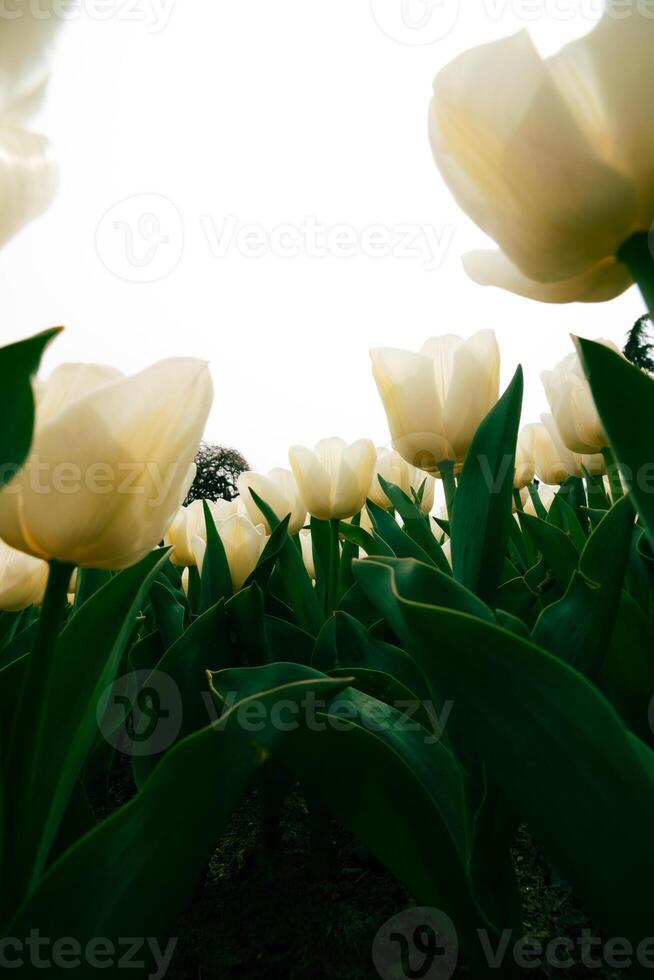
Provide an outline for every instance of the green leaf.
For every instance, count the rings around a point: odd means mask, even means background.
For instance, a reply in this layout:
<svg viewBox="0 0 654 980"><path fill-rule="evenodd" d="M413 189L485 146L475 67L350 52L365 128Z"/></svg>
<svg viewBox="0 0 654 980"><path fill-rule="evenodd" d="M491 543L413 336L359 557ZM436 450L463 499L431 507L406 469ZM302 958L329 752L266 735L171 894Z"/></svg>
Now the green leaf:
<svg viewBox="0 0 654 980"><path fill-rule="evenodd" d="M402 529L394 518L388 513L369 499L366 504L375 533L391 549L394 556L400 558L414 558L432 566L436 562L425 549L418 542Z"/></svg>
<svg viewBox="0 0 654 980"><path fill-rule="evenodd" d="M233 593L231 575L224 547L214 521L212 513L205 499L203 505L207 539L201 574L201 611L208 609L221 599L230 597Z"/></svg>
<svg viewBox="0 0 654 980"><path fill-rule="evenodd" d="M8 780L17 794L12 800L8 818L13 844L7 863L7 877L14 887L14 894L19 893L41 873L69 799L97 733L96 707L101 694L113 681L132 630L134 618L151 583L168 557L167 551L158 550L150 554L138 564L118 574L79 609L61 633L53 653L54 661L46 705L35 706L35 712L42 711L41 726L33 732L34 718L18 718L11 741L17 748L10 762Z"/></svg>
<svg viewBox="0 0 654 980"><path fill-rule="evenodd" d="M44 936L73 937L84 946L96 936L108 937L114 943L125 936L168 937L178 914L189 900L219 836L241 797L251 784L257 772L287 735L275 724L274 706L279 703L298 706L310 694L325 700L343 688L343 681L318 677L287 684L277 689L265 689L265 673L254 698L264 718L256 732L242 722L247 713L247 704L235 704L216 725L204 728L175 745L153 772L139 794L74 845L51 866L7 928L9 935L26 936L35 928ZM53 965L48 974L62 980L70 975L69 967ZM152 970L147 966L134 974L145 978Z"/></svg>
<svg viewBox="0 0 654 980"><path fill-rule="evenodd" d="M578 553L581 553L586 543L586 535L573 508L568 504L560 492L555 497L552 503L547 519L549 523L554 524L562 530L570 539L574 545Z"/></svg>
<svg viewBox="0 0 654 980"><path fill-rule="evenodd" d="M623 593L607 656L604 662L600 685L627 723L637 735L652 744L653 732L650 723L650 707L654 690L654 627L630 595Z"/></svg>
<svg viewBox="0 0 654 980"><path fill-rule="evenodd" d="M447 575L451 575L451 569L446 557L431 530L429 517L424 516L419 506L415 503L398 487L388 482L383 477L378 476L379 482L384 492L402 519L405 531L421 548L438 568Z"/></svg>
<svg viewBox="0 0 654 980"><path fill-rule="evenodd" d="M24 340L0 349L0 376L2 380L0 399L0 416L4 420L0 430L0 487L8 482L24 462L31 446L34 420L34 401L31 379L38 369L44 349L63 328L50 329Z"/></svg>
<svg viewBox="0 0 654 980"><path fill-rule="evenodd" d="M650 541L654 546L654 430L649 422L654 416L654 380L619 355L602 344L576 337L576 343L602 423L607 434L623 478L629 489Z"/></svg>
<svg viewBox="0 0 654 980"><path fill-rule="evenodd" d="M654 839L650 833L654 815L654 755L627 732L620 718L600 693L582 675L548 653L501 628L461 613L427 606L400 590L392 568L367 560L356 565L355 574L369 596L379 596L379 606L393 604L398 608L394 620L402 629L401 640L442 695L455 702L449 724L455 746L464 745L467 753L483 759L494 782L501 788L518 816L528 824L548 855L607 934L629 938L635 946L651 934L651 882L654 871Z"/></svg>
<svg viewBox="0 0 654 980"><path fill-rule="evenodd" d="M579 562L579 567L573 574L564 597L546 607L539 618L533 632L534 642L558 656L595 681L601 671L619 607L620 597L629 558L633 530L634 514L630 499L624 496L605 516L586 543Z"/></svg>
<svg viewBox="0 0 654 980"><path fill-rule="evenodd" d="M185 609L167 586L160 581L155 581L152 586L150 593L150 597L159 634L166 649L173 645L184 632Z"/></svg>
<svg viewBox="0 0 654 980"><path fill-rule="evenodd" d="M455 578L485 601L492 604L500 579L508 541L511 517L516 444L521 412L523 385L522 371L519 366L507 390L479 426L471 444L459 479L453 514L451 518L452 561Z"/></svg>
<svg viewBox="0 0 654 980"><path fill-rule="evenodd" d="M520 515L520 520L535 546L541 554L545 562L562 588L566 589L574 572L578 566L579 554L570 537L557 526L532 515L524 513Z"/></svg>

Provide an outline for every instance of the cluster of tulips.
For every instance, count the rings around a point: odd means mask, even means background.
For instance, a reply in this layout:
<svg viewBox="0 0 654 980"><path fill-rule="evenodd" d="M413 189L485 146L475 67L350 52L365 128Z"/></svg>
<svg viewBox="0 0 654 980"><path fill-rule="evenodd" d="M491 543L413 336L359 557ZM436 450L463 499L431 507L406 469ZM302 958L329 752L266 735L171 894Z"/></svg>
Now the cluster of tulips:
<svg viewBox="0 0 654 980"><path fill-rule="evenodd" d="M194 477L194 459L213 400L208 364L188 357L163 361L131 377L100 365L60 365L45 382L34 379L53 330L0 350L0 398L6 423L0 436L0 921L9 944L24 936L74 937L80 946L104 937L170 936L234 810L252 785L262 794L268 850L274 855L283 800L295 784L304 792L317 832L335 815L401 880L418 904L444 910L463 956L475 978L498 975L487 954L523 932L522 911L512 852L524 824L605 935L631 947L633 976L651 976L654 791L654 497L652 493L654 380L605 341L577 340L568 357L542 376L550 413L521 427L522 369L500 395L500 356L494 332L485 329L466 340L450 335L432 338L418 351L373 349L372 369L388 422L393 449L333 438L289 450L289 468L240 475L237 499L183 504ZM471 278L547 302L609 300L635 282L654 311L654 263L648 234L654 215L653 19L610 0L602 20L587 36L543 61L525 33L466 53L437 75L429 118L434 158L459 203L500 248L465 258ZM14 67L13 83L0 86L0 147L16 191L0 240L45 206L51 191L47 144L21 125L46 76L36 68L54 30L23 16L0 28L0 64ZM135 793L107 817L105 805L118 751L129 753ZM156 724L135 738L141 717L176 722L163 740ZM161 681L174 701L154 717ZM516 962L505 962L501 976L520 977ZM317 726L302 711L318 702Z"/></svg>
<svg viewBox="0 0 654 980"><path fill-rule="evenodd" d="M30 457L0 493L0 609L16 611L41 602L46 589L49 559L83 567L115 570L133 565L165 539L173 564L201 570L206 546L205 501L180 506L194 476L193 455L211 404L211 382L206 364L189 359L164 361L128 379L104 365L63 364L45 382L36 382L36 433ZM451 335L429 339L418 353L396 349L372 350L373 373L386 411L394 449L382 449L363 439L348 445L340 438L321 439L313 450L295 445L289 451L290 469L276 468L265 474L245 471L238 480L239 495L233 500L206 501L227 555L234 590L239 590L258 563L272 529L256 498L262 499L280 521L289 516L288 533L298 535L307 571L316 578L308 517L329 522L354 519L369 531L366 499L385 510L394 509L378 477L419 499L423 514L430 514L442 496L446 502L479 424L499 398L500 355L494 332L484 329L467 340ZM603 489L609 446L576 352L542 376L552 413L522 427L518 441L515 471L516 508L535 513L534 496L547 511L557 487L571 477L584 477L597 489ZM431 526L448 553L447 533L434 520ZM442 480L445 493L436 495L436 478ZM447 518L447 506L440 506L435 516Z"/></svg>

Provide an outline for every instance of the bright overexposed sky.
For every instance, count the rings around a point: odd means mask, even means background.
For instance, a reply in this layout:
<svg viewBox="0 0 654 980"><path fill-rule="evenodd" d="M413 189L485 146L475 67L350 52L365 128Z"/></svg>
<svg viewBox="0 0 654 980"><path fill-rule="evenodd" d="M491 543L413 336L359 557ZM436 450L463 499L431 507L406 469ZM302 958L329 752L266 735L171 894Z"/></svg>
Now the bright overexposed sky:
<svg viewBox="0 0 654 980"><path fill-rule="evenodd" d="M544 54L590 29L601 14L600 0L261 0L80 0L59 33L46 105L33 125L52 137L61 168L61 188L54 207L13 239L0 253L0 289L3 299L3 343L58 323L67 327L46 356L45 371L64 360L109 362L129 373L165 356L189 354L210 360L216 396L206 435L212 441L238 447L258 470L286 464L287 447L333 434L389 444L384 414L370 372L368 349L374 346L417 348L432 334L494 328L501 344L504 382L522 361L527 381L524 421L532 420L546 408L538 374L570 351L569 332L618 342L644 309L635 288L608 304L548 306L468 282L459 263L461 254L488 241L455 205L431 158L425 128L432 78L441 66L466 48L528 27Z"/></svg>

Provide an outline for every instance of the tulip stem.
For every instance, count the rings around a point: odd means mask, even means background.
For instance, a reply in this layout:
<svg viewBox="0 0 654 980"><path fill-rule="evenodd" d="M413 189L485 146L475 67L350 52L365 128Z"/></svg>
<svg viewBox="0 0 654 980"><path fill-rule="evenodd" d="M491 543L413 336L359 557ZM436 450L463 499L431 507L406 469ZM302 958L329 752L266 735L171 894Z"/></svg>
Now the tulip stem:
<svg viewBox="0 0 654 980"><path fill-rule="evenodd" d="M635 233L622 244L616 253L619 261L626 265L638 286L645 302L648 312L654 313L654 255L650 244L649 233L645 231L640 231Z"/></svg>
<svg viewBox="0 0 654 980"><path fill-rule="evenodd" d="M513 493L513 497L516 509L516 512L520 513L524 511L522 500L519 489L514 489Z"/></svg>
<svg viewBox="0 0 654 980"><path fill-rule="evenodd" d="M43 745L44 728L50 705L49 697L55 665L54 656L55 648L65 613L69 586L74 566L52 560L50 564L48 580L34 639L18 701L7 758L9 765L17 768L8 776L7 784L12 786L12 798L15 802L13 834L15 845L12 857L14 897L20 899L28 887L34 871L46 860L47 853L35 853L35 841L23 837L24 849L17 843L21 840L21 828L39 808L40 786L34 782L38 769L37 762L40 755L49 748Z"/></svg>
<svg viewBox="0 0 654 980"><path fill-rule="evenodd" d="M455 497L456 493L456 484L454 474L454 462L451 460L445 460L438 463L438 468L443 484L448 520L452 521Z"/></svg>
<svg viewBox="0 0 654 980"><path fill-rule="evenodd" d="M610 448L606 447L601 451L605 461L611 496L611 499L614 504L624 495L618 467L614 454Z"/></svg>
<svg viewBox="0 0 654 980"><path fill-rule="evenodd" d="M340 519L330 519L330 543L329 558L328 579L326 585L326 614L330 615L336 607L338 596L338 588L340 561Z"/></svg>

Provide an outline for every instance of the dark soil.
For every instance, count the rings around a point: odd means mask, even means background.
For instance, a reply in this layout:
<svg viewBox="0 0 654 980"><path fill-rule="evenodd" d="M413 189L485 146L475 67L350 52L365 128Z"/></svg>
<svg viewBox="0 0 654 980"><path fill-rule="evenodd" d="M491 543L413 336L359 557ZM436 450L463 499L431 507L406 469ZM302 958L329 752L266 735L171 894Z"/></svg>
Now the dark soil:
<svg viewBox="0 0 654 980"><path fill-rule="evenodd" d="M284 807L281 838L276 860L264 857L261 847L261 819L256 794L252 795L235 815L211 861L206 879L177 924L178 945L167 976L171 980L377 980L381 977L373 965L371 952L377 931L390 917L414 904L402 885L349 835L333 824L329 830L332 846L331 866L319 868L304 801L298 792L291 796ZM546 944L557 936L578 942L585 928L592 928L567 888L551 873L540 851L525 832L521 832L514 857L523 897L525 933ZM591 977L608 980L620 975L607 969L585 967L576 951L577 965L572 969L530 968L523 976L541 980L546 977L575 978ZM453 977L472 978L466 967L459 967ZM444 980L444 973L429 973L426 980ZM400 969L392 979L404 976Z"/></svg>

